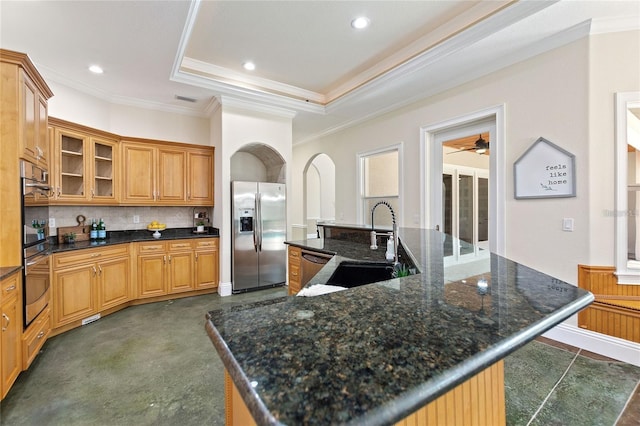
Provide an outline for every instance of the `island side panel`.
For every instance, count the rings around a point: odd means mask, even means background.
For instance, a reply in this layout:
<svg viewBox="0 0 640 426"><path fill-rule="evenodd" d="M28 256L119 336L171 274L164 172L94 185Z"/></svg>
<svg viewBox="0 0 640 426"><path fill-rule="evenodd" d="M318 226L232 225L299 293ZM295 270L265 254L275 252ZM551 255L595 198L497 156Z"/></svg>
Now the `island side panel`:
<svg viewBox="0 0 640 426"><path fill-rule="evenodd" d="M421 426L451 424L462 426L483 424L497 426L506 426L506 415L504 385L504 362L500 360L450 391L395 424L397 426ZM252 426L256 424L226 369L225 370L225 414L227 426Z"/></svg>

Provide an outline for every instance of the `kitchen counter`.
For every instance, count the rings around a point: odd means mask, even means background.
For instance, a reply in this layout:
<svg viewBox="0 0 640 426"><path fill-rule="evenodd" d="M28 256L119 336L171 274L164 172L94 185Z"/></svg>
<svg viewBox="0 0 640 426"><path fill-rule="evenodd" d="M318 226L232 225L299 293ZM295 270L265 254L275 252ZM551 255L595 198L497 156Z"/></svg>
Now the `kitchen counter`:
<svg viewBox="0 0 640 426"><path fill-rule="evenodd" d="M7 267L0 267L0 280L1 280L22 269L22 266L11 266Z"/></svg>
<svg viewBox="0 0 640 426"><path fill-rule="evenodd" d="M78 241L70 244L64 243L51 245L51 252L56 253L81 249L101 247L117 244L146 241L159 241L181 239L211 237L219 237L219 232L218 228L211 227L204 233L194 233L192 227L187 228L168 228L161 232L161 237L157 239L153 237L153 231L143 230L119 231L109 231L107 234L108 238L106 240L90 241Z"/></svg>
<svg viewBox="0 0 640 426"><path fill-rule="evenodd" d="M400 228L399 239L422 273L315 297L287 297L241 306L227 306L207 314L206 329L239 393L257 424L352 424L385 425L399 421L475 375L590 304L594 298L591 293L502 257L478 250L473 257L445 258L443 250L445 235L433 230ZM350 252L345 241L338 243L325 239L291 243L316 250L335 251L336 255L309 284L321 282L338 263L363 248L356 247Z"/></svg>

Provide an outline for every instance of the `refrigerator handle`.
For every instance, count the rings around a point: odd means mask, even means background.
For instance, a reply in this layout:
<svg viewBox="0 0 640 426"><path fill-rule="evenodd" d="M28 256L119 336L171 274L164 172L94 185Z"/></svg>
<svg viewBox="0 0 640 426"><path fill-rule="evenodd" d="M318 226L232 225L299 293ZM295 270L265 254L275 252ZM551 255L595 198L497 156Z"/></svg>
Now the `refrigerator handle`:
<svg viewBox="0 0 640 426"><path fill-rule="evenodd" d="M259 211L258 206L259 206L258 201L258 193L254 193L254 215L252 219L253 221L253 232L252 230L254 248L255 252L258 252L258 212Z"/></svg>
<svg viewBox="0 0 640 426"><path fill-rule="evenodd" d="M257 251L262 251L262 223L261 200L261 193L258 192L256 195L256 219L257 217L256 223L256 227L255 227L257 235Z"/></svg>

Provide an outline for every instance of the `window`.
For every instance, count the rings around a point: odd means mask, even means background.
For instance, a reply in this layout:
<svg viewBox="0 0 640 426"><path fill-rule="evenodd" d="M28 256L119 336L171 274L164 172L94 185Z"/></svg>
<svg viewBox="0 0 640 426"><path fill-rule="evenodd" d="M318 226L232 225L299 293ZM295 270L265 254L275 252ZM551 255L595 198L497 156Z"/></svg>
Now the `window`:
<svg viewBox="0 0 640 426"><path fill-rule="evenodd" d="M615 209L612 213L615 217L616 233L615 250L616 272L620 284L640 284L640 92L616 93L616 115L615 119L616 137L616 194Z"/></svg>
<svg viewBox="0 0 640 426"><path fill-rule="evenodd" d="M359 206L361 223L371 225L371 209L380 201L386 201L391 205L396 216L396 221L399 225L400 215L400 180L401 144L393 147L377 151L359 154L360 184L360 201ZM392 227L392 217L387 208L376 208L374 220L375 225Z"/></svg>

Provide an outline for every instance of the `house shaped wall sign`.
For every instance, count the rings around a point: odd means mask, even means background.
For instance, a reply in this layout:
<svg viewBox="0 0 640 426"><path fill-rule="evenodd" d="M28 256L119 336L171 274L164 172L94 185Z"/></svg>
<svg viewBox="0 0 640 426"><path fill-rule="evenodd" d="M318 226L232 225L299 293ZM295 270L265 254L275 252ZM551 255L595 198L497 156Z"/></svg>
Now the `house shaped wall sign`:
<svg viewBox="0 0 640 426"><path fill-rule="evenodd" d="M519 158L514 164L514 195L516 199L567 197L575 197L576 193L575 168L575 156L542 137L541 137Z"/></svg>

